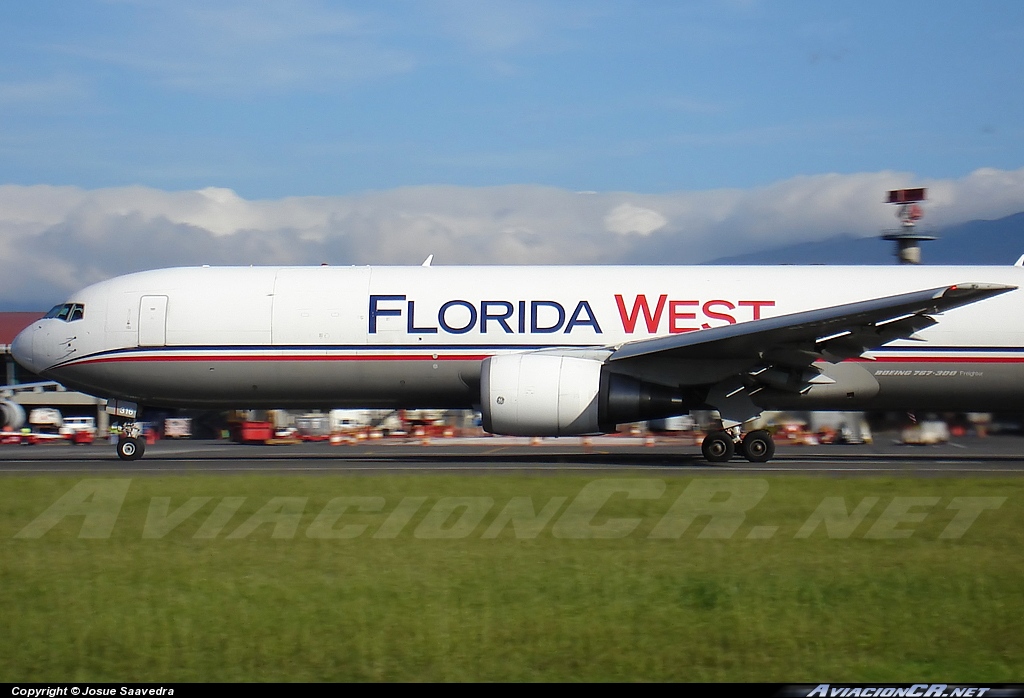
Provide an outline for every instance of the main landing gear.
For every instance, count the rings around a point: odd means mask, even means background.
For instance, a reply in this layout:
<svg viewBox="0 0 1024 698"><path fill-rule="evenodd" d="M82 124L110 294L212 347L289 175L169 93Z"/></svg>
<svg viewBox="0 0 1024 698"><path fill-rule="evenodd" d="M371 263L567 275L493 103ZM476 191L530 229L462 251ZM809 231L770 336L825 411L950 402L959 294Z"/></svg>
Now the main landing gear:
<svg viewBox="0 0 1024 698"><path fill-rule="evenodd" d="M118 457L123 460L137 460L141 458L145 451L145 439L141 437L141 429L136 421L122 423L117 441L116 450Z"/></svg>
<svg viewBox="0 0 1024 698"><path fill-rule="evenodd" d="M738 455L753 463L761 463L766 462L774 456L775 446L770 434L765 430L756 430L741 436L738 426L733 428L709 432L705 437L702 446L702 452L706 460L712 463L723 463Z"/></svg>

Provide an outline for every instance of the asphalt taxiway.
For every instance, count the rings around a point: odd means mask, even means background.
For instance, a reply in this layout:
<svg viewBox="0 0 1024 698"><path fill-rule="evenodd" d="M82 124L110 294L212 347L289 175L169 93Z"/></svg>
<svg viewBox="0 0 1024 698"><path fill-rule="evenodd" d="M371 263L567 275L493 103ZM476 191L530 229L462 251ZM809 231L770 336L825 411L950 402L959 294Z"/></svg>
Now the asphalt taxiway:
<svg viewBox="0 0 1024 698"><path fill-rule="evenodd" d="M143 473L161 474L236 473L327 473L350 474L399 473L459 473L656 472L660 475L763 473L947 476L978 475L1024 475L1024 437L960 438L944 444L925 446L903 446L882 434L872 444L815 446L779 444L775 459L762 464L735 459L726 464L709 465L690 441L661 438L651 442L641 438L605 437L531 440L499 437L431 440L428 444L417 440L381 439L337 446L322 442L287 445L242 445L221 441L161 441L148 446L144 459L130 462L119 460L108 442L84 446L59 445L0 446L0 474Z"/></svg>

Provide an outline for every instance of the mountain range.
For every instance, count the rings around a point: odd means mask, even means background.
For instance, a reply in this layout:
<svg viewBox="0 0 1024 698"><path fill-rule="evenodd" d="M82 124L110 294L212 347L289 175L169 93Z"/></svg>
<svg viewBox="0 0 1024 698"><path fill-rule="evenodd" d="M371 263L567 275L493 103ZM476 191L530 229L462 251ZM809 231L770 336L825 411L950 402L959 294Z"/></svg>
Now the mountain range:
<svg viewBox="0 0 1024 698"><path fill-rule="evenodd" d="M937 236L938 240L922 242L922 263L930 265L1011 265L1024 254L1024 211L997 220L977 220L937 230L921 229L920 233ZM879 265L895 263L895 244L875 237L860 238L849 235L840 235L822 241L783 246L714 260L709 264L724 265L818 264Z"/></svg>

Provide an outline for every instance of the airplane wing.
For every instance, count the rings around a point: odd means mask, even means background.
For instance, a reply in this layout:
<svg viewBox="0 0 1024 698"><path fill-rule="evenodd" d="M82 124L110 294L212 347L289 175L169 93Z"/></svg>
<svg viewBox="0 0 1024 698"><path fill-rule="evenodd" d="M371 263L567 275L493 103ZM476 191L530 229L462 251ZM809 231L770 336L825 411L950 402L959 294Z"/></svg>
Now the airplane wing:
<svg viewBox="0 0 1024 698"><path fill-rule="evenodd" d="M648 363L682 364L692 360L699 364L731 367L711 378L706 404L718 410L726 427L741 423L761 413L761 408L751 400L765 389L802 394L816 386L837 383L817 361L834 364L853 357L871 357L866 352L898 339L914 339L914 333L938 323L931 315L972 303L1014 290L1016 286L968 283L941 287L664 337L629 342L614 348L607 361L628 373L641 370Z"/></svg>
<svg viewBox="0 0 1024 698"><path fill-rule="evenodd" d="M616 347L608 360L612 362L627 362L656 354L663 358L684 359L731 359L774 360L791 365L809 364L817 360L836 361L857 356L894 340L912 337L914 333L937 323L929 314L939 313L1013 290L1016 286L992 284L966 283L925 290L669 336L629 342Z"/></svg>

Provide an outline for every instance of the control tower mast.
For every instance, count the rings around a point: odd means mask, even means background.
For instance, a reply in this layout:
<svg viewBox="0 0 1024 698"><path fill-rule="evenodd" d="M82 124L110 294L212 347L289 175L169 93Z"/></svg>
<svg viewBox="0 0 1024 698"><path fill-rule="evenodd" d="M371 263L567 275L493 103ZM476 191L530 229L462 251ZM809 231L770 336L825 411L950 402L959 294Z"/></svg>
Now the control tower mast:
<svg viewBox="0 0 1024 698"><path fill-rule="evenodd" d="M923 215L923 210L919 202L926 201L926 188L914 188L888 191L887 203L899 205L896 216L901 222L900 229L883 232L882 239L896 242L896 255L900 264L920 264L921 258L920 242L937 239L933 236L919 234L916 230L916 223Z"/></svg>

